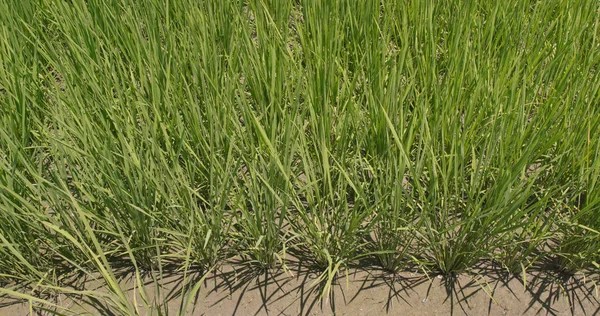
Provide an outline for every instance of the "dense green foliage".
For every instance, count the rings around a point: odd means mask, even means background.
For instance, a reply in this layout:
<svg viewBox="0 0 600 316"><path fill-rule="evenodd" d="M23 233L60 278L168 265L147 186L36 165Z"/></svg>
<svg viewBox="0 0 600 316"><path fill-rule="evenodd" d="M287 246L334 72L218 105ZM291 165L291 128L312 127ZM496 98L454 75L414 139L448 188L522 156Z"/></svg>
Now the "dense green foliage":
<svg viewBox="0 0 600 316"><path fill-rule="evenodd" d="M571 272L600 267L600 4L595 0L443 1L435 5L428 1L412 0L250 0L206 1L184 0L0 0L0 280L6 293L32 299L31 292L13 292L12 284L32 284L31 290L66 292L67 271L104 279L108 291L79 293L100 297L121 314L137 313L117 282L113 270L124 263L157 274L168 266L187 271L208 271L236 257L261 268L285 267L290 257L319 270L326 292L334 276L362 260L397 272L412 266L445 274L460 273L485 260L517 274L537 264L552 263L554 269Z"/></svg>

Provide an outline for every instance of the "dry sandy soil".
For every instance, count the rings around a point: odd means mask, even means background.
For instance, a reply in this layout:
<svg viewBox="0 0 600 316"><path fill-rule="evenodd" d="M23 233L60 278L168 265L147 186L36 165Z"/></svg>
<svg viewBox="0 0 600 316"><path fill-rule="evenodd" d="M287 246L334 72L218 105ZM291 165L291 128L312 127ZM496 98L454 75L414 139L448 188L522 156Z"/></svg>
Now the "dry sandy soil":
<svg viewBox="0 0 600 316"><path fill-rule="evenodd" d="M508 278L497 271L481 270L472 275L466 274L450 279L416 273L405 273L395 276L378 271L355 269L347 276L340 276L327 299L319 300L318 287L311 287L316 277L313 272L297 270L286 273L279 271L259 275L250 269L230 266L208 276L193 306L189 311L188 315L413 315L600 315L600 294L598 277L568 276L538 272L527 274L527 286L523 285L522 278ZM181 276L174 275L165 279L159 295L162 301L167 302L168 315L175 315L181 301L174 290L180 288L183 281ZM29 305L6 298L0 298L0 315L28 315ZM95 302L78 308L83 313L97 315L112 315L101 303ZM124 284L129 284L131 300L139 296L130 279L123 278ZM62 299L56 302L73 309L73 301ZM150 314L140 304L140 315ZM154 287L150 283L147 287L152 293Z"/></svg>

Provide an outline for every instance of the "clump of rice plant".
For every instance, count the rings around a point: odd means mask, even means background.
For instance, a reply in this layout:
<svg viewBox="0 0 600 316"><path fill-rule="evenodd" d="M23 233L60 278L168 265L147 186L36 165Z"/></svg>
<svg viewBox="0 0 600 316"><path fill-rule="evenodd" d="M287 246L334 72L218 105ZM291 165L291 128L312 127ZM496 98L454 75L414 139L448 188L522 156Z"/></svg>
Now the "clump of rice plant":
<svg viewBox="0 0 600 316"><path fill-rule="evenodd" d="M600 62L600 9L595 1L450 1L434 4L424 1L310 0L142 1L124 0L0 1L0 285L0 292L51 307L43 295L60 293L101 299L117 314L137 314L138 306L128 301L119 276L132 273L147 308L162 312L165 303L144 293L143 279L150 276L157 285L167 270L184 274L182 314L202 285L192 274L204 274L239 260L263 270L287 268L290 258L317 271L322 294L327 294L338 277L353 267L382 268L394 274L412 268L452 276L491 261L515 275L537 266L572 273L600 268L600 122L598 66ZM67 281L82 275L104 284L103 292L68 288Z"/></svg>

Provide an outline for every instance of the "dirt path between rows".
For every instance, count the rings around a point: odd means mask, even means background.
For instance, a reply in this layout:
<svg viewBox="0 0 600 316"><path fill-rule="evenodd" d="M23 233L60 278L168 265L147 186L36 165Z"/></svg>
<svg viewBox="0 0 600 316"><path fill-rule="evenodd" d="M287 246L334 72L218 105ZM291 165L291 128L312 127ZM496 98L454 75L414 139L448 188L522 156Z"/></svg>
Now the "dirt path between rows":
<svg viewBox="0 0 600 316"><path fill-rule="evenodd" d="M452 279L438 277L415 273L405 273L395 276L378 271L355 269L347 276L341 276L333 287L330 295L325 299L319 299L319 289L312 286L317 275L313 272L297 270L286 273L280 271L264 274L242 268L226 267L217 272L210 274L204 282L203 286L188 315L490 315L600 315L600 293L598 276L567 276L538 272L529 273L526 278L527 286L523 285L522 276L509 278L497 272L482 271L472 274L464 274ZM165 278L161 296L167 303L169 315L175 315L181 302L174 289L180 288L183 280L181 274ZM28 315L30 305L0 298L0 315ZM97 303L85 308L88 313L96 315L111 315L101 304ZM132 299L136 296L140 300L131 280L124 279L124 285L129 284L129 294ZM74 306L72 302L62 301L58 303L70 307ZM141 315L150 314L139 304ZM149 293L154 291L154 285L145 286Z"/></svg>

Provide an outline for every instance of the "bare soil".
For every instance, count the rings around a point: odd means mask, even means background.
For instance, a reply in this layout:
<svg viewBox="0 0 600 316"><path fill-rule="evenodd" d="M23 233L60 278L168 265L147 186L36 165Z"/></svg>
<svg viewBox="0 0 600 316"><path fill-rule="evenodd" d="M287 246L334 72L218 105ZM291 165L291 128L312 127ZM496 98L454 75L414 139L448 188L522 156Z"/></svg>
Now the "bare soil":
<svg viewBox="0 0 600 316"><path fill-rule="evenodd" d="M317 273L300 269L286 273L282 271L258 272L249 268L229 266L210 274L204 281L203 287L188 311L189 315L497 315L600 315L600 297L598 276L569 276L544 272L532 272L526 276L525 287L522 276L511 277L499 271L483 270L450 278L446 278L416 273L405 273L393 275L380 271L354 269L347 275L340 276L333 287L330 295L321 299L319 286L313 286ZM182 302L178 292L184 282L182 275L172 275L164 279L158 295L152 294L156 289L151 281L146 286L149 295L159 297L159 302L166 302L168 315L175 315ZM57 304L76 310L83 314L102 315L112 315L101 302L80 301L76 299L63 297L55 300ZM29 315L29 304L5 298L0 298L0 315ZM141 302L139 291L130 277L124 276L123 284L128 286L131 302ZM137 304L141 315L151 314L141 304ZM191 285L199 279L188 278ZM38 311L42 316L48 312Z"/></svg>

